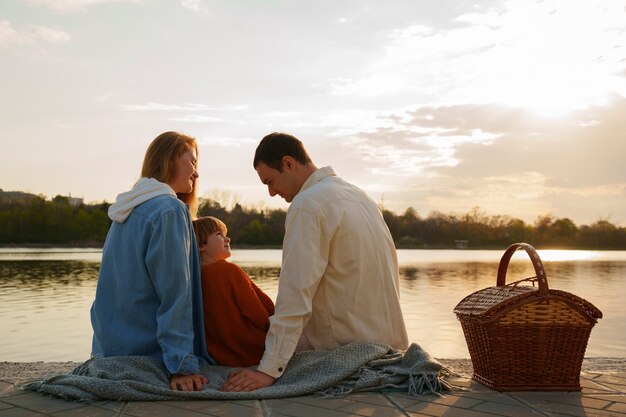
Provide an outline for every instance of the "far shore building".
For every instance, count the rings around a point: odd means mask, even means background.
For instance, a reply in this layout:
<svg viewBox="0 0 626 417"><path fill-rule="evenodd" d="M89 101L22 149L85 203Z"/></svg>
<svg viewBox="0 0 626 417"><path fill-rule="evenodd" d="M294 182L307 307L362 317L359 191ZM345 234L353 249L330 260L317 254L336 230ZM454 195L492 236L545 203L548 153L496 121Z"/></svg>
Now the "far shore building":
<svg viewBox="0 0 626 417"><path fill-rule="evenodd" d="M469 241L467 240L455 240L455 245L456 249L467 249Z"/></svg>
<svg viewBox="0 0 626 417"><path fill-rule="evenodd" d="M69 204L73 207L77 207L83 204L84 200L83 198L79 198L73 197L69 193L68 198Z"/></svg>

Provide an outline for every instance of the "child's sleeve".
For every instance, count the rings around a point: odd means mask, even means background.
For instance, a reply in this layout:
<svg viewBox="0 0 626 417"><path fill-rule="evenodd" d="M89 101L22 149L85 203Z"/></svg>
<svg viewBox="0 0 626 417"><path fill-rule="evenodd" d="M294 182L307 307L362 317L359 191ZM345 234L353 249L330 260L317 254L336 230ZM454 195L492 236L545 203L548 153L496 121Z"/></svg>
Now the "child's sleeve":
<svg viewBox="0 0 626 417"><path fill-rule="evenodd" d="M274 303L269 296L262 291L251 279L250 281L249 281L257 295L260 300L265 308L269 316L273 315L275 311L275 307Z"/></svg>
<svg viewBox="0 0 626 417"><path fill-rule="evenodd" d="M243 317L247 319L257 328L267 331L269 327L269 317L273 312L274 308L273 303L270 298L257 287L254 284L244 271L239 267L234 265L230 282L231 282L234 288L234 293L235 301ZM271 305L271 310L268 310L268 304Z"/></svg>

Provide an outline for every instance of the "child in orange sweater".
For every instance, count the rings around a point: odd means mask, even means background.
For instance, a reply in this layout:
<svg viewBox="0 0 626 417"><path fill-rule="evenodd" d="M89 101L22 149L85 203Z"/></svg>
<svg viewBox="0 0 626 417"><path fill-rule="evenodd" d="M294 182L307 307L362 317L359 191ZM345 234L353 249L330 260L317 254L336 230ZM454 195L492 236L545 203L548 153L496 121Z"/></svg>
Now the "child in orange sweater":
<svg viewBox="0 0 626 417"><path fill-rule="evenodd" d="M204 216L192 222L200 250L201 264L202 295L204 308L204 323L207 351L219 365L235 367L246 367L258 365L265 350L265 339L269 326L269 317L274 314L274 303L262 290L258 288L239 266L225 260L231 256L230 247L230 240L227 236L227 228L223 222L213 216Z"/></svg>

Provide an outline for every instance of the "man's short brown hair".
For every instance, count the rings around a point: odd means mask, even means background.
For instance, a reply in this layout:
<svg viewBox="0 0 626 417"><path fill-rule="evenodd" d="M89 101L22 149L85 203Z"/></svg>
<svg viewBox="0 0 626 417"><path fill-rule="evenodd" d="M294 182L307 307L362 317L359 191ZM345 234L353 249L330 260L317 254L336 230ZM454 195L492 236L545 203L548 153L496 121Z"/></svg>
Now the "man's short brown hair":
<svg viewBox="0 0 626 417"><path fill-rule="evenodd" d="M274 132L264 137L256 148L253 164L255 170L259 164L263 163L269 167L282 172L282 158L285 156L290 156L303 165L306 165L312 162L302 142L294 136L286 133Z"/></svg>

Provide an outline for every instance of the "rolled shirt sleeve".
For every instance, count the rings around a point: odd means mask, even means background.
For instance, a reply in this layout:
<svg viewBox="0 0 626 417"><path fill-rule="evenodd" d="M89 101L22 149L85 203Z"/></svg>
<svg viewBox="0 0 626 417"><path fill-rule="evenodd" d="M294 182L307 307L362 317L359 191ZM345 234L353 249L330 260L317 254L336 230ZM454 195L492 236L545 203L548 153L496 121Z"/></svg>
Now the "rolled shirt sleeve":
<svg viewBox="0 0 626 417"><path fill-rule="evenodd" d="M275 314L270 319L270 326L266 339L266 349L262 359L257 369L275 378L280 378L295 350L302 332L312 313L312 301L328 264L329 246L328 237L324 230L321 219L314 213L302 208L289 209L287 216L285 238L283 245L283 259L281 268Z"/></svg>
<svg viewBox="0 0 626 417"><path fill-rule="evenodd" d="M163 361L170 374L191 374L200 372L198 359L194 354L194 330L192 316L193 305L192 301L193 293L189 260L192 241L184 212L177 210L172 210L165 213L156 224L148 245L145 261L153 286L160 301L156 316L157 326L157 341L163 352Z"/></svg>

